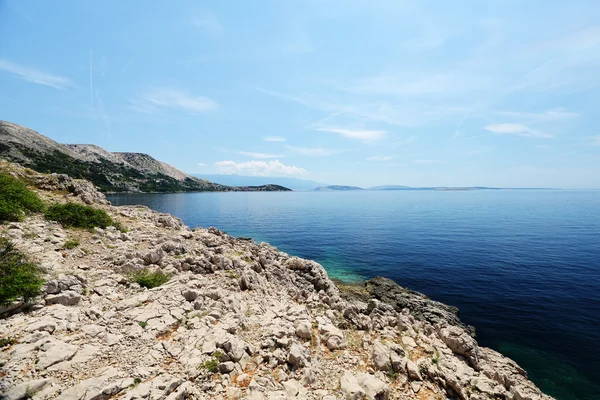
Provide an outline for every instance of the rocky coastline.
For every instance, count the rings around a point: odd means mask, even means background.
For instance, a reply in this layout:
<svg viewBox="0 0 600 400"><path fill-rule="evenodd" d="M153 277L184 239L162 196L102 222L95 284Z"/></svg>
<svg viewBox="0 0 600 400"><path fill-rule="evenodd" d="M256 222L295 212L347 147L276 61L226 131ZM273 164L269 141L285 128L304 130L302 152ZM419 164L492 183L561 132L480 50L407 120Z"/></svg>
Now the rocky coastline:
<svg viewBox="0 0 600 400"><path fill-rule="evenodd" d="M72 400L135 399L374 399L549 400L514 361L476 343L471 327L464 326L457 315L457 309L401 287L384 277L371 280L362 288L335 284L320 264L289 255L268 244L231 236L214 227L191 229L171 215L158 213L144 206L113 206L88 182L57 175L38 174L13 165L11 172L17 176L23 173L47 202L79 201L103 209L127 229L126 233L111 227L91 231L66 228L39 215L0 226L0 232L47 271L43 294L26 307L18 302L2 311L0 337L13 339L0 352L0 399L65 399ZM152 289L143 288L128 277L143 268L168 274L169 281ZM80 246L65 250L64 242L75 238Z"/></svg>

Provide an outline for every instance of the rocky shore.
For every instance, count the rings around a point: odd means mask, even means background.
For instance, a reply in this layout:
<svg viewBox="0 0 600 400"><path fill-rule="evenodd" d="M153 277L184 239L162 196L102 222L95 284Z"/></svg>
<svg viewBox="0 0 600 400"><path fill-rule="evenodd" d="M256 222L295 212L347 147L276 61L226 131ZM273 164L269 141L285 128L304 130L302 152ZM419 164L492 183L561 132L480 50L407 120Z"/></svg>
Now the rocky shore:
<svg viewBox="0 0 600 400"><path fill-rule="evenodd" d="M18 303L1 311L0 338L14 339L0 350L0 399L59 399L80 400L127 399L315 399L324 400L395 399L530 400L547 399L515 362L488 348L480 346L457 317L457 309L431 300L381 277L368 282L364 288L337 286L318 263L285 254L269 244L233 237L213 227L190 229L175 217L140 206L113 207L89 183L62 176L28 173L43 198L52 202L80 201L105 210L128 230L124 233L112 227L92 230L67 229L38 215L0 226L0 232L47 270L43 294L27 307ZM154 289L143 288L128 277L142 268L163 271L171 279ZM76 239L80 245L72 249L65 249L64 242Z"/></svg>

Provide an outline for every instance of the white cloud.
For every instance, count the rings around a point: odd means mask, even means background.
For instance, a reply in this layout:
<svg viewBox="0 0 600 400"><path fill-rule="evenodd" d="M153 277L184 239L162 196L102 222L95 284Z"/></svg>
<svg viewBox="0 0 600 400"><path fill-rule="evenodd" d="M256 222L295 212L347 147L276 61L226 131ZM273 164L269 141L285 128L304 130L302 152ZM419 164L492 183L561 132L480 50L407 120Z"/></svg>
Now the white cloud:
<svg viewBox="0 0 600 400"><path fill-rule="evenodd" d="M234 174L241 173L245 175L256 176L274 176L297 175L301 175L306 173L306 170L302 168L294 166L286 166L278 160L268 162L262 161L252 161L240 163L233 161L222 161L214 163L219 173L226 174Z"/></svg>
<svg viewBox="0 0 600 400"><path fill-rule="evenodd" d="M600 146L600 135L596 136L591 136L590 138L592 141L592 145L595 146Z"/></svg>
<svg viewBox="0 0 600 400"><path fill-rule="evenodd" d="M17 75L22 79L30 82L56 88L54 89L64 90L68 87L73 85L71 81L67 78L55 75L52 75L36 69L19 65L0 59L0 71L5 71Z"/></svg>
<svg viewBox="0 0 600 400"><path fill-rule="evenodd" d="M198 166L203 167L201 166L206 166L206 164L204 163L197 163Z"/></svg>
<svg viewBox="0 0 600 400"><path fill-rule="evenodd" d="M284 142L287 140L283 137L275 136L271 136L267 137L264 137L264 140L268 142Z"/></svg>
<svg viewBox="0 0 600 400"><path fill-rule="evenodd" d="M318 157L334 155L342 152L342 150L337 150L321 148L306 148L290 146L286 146L284 147L298 154L305 156L309 156Z"/></svg>
<svg viewBox="0 0 600 400"><path fill-rule="evenodd" d="M371 156L373 157L369 157L365 160L370 161L389 161L393 159L395 157L393 156Z"/></svg>
<svg viewBox="0 0 600 400"><path fill-rule="evenodd" d="M551 138L553 137L553 135L535 130L523 124L513 123L503 123L499 124L493 124L485 126L484 129L491 132L499 134L511 134L526 137Z"/></svg>
<svg viewBox="0 0 600 400"><path fill-rule="evenodd" d="M193 18L192 19L192 24L210 32L219 33L223 31L223 27L215 13L211 12L206 12L201 15Z"/></svg>
<svg viewBox="0 0 600 400"><path fill-rule="evenodd" d="M266 153L262 153L250 152L240 151L239 154L254 158L261 159L280 158L285 157L282 155L272 154Z"/></svg>
<svg viewBox="0 0 600 400"><path fill-rule="evenodd" d="M317 128L318 131L336 133L345 138L357 139L366 141L370 141L382 139L385 135L385 131L377 130L355 130L339 128L327 127Z"/></svg>
<svg viewBox="0 0 600 400"><path fill-rule="evenodd" d="M153 89L140 94L139 98L131 101L130 108L135 111L147 113L153 113L165 108L182 110L192 114L216 111L219 107L215 101L207 97L190 95L182 91L171 89Z"/></svg>

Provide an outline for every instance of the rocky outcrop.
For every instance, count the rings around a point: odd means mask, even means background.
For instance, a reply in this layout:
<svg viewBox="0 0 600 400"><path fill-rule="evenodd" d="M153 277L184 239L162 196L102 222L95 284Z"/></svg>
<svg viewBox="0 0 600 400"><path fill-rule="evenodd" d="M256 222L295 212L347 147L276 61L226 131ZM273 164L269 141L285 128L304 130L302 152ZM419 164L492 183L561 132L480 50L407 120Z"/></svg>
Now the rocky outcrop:
<svg viewBox="0 0 600 400"><path fill-rule="evenodd" d="M401 306L376 299L345 299L320 264L291 256L265 243L235 238L215 228L190 230L179 219L141 206L115 207L98 204L129 229L126 234L111 228L92 232L66 229L39 216L0 227L18 248L37 260L49 273L42 294L26 313L19 313L0 320L0 337L12 337L15 341L0 352L0 391L6 399L233 399L239 398L260 399L463 399L548 400L515 363L492 350L480 347L465 329L428 310L424 298ZM143 269L167 273L170 281L153 289L142 288L131 279L131 273ZM68 251L61 245L69 238L78 238L80 246ZM46 198L59 201L63 195L44 191Z"/></svg>
<svg viewBox="0 0 600 400"><path fill-rule="evenodd" d="M404 288L390 279L383 277L377 277L366 281L365 286L369 297L373 297L393 306L398 312L408 308L415 317L433 324L441 323L447 325L457 326L466 329L470 334L474 334L475 331L473 327L463 324L458 317L458 308L429 299L428 297L421 293Z"/></svg>

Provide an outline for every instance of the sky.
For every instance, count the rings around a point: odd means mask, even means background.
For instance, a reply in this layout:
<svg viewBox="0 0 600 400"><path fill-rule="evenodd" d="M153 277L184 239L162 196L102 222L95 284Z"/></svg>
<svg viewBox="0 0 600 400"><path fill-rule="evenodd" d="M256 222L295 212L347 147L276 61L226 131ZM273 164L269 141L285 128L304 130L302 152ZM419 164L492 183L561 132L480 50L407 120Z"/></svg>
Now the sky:
<svg viewBox="0 0 600 400"><path fill-rule="evenodd" d="M144 152L190 173L289 176L333 184L367 186L380 185L600 188L600 2L593 0L466 1L342 0L170 1L0 0L0 119L24 125L62 143L92 143L111 151Z"/></svg>

